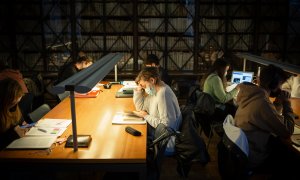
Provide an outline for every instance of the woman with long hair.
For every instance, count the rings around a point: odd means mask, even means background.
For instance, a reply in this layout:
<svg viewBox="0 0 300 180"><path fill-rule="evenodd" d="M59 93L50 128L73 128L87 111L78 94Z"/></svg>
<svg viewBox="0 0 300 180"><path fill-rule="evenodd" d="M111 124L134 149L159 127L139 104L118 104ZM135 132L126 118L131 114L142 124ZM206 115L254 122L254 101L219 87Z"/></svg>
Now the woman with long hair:
<svg viewBox="0 0 300 180"><path fill-rule="evenodd" d="M21 87L18 82L10 78L7 78L0 81L0 136L0 149L4 148L15 139L25 136L26 129L21 128L20 126L23 122L22 114L19 108L18 104L24 94Z"/></svg>
<svg viewBox="0 0 300 180"><path fill-rule="evenodd" d="M223 115L219 116L220 120L224 120L227 114L230 114L234 116L236 109L232 103L228 103L237 95L239 86L237 86L232 90L230 92L226 92L227 80L226 78L227 72L229 68L229 64L226 60L222 59L217 59L214 63L213 65L206 75L204 76L203 81L203 92L205 92L209 94L215 99L216 105L217 110L222 110L218 113Z"/></svg>

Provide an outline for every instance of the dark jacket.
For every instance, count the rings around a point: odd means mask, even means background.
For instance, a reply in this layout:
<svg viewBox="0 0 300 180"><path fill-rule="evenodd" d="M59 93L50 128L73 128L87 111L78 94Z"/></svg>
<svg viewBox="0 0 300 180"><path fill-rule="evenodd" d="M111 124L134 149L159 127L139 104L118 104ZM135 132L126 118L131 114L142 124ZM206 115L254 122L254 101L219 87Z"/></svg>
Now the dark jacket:
<svg viewBox="0 0 300 180"><path fill-rule="evenodd" d="M165 69L161 67L159 67L159 73L161 80L165 82L166 84L170 86L171 84L171 79L169 75L168 76L168 71Z"/></svg>
<svg viewBox="0 0 300 180"><path fill-rule="evenodd" d="M72 62L68 64L63 67L62 68L58 74L58 78L57 83L59 83L65 80L78 72L80 71L75 67L74 62L73 64Z"/></svg>

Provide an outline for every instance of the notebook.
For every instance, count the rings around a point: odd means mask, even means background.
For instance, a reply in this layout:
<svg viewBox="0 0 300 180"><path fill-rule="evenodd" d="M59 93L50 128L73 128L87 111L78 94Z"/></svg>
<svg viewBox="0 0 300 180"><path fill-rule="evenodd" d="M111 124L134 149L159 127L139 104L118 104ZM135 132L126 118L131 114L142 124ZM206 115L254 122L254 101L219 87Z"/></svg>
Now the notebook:
<svg viewBox="0 0 300 180"><path fill-rule="evenodd" d="M56 136L44 136L40 137L34 136L26 136L15 140L7 146L7 149L47 149L51 147L52 145L56 140Z"/></svg>

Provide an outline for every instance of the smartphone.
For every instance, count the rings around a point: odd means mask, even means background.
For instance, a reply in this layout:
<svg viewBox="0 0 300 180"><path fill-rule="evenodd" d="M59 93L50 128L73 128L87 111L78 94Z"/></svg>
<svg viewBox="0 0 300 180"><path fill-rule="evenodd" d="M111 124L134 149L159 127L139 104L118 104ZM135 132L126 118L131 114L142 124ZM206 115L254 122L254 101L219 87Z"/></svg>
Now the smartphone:
<svg viewBox="0 0 300 180"><path fill-rule="evenodd" d="M19 127L21 128L28 128L33 127L36 123L35 122L34 123L26 124Z"/></svg>

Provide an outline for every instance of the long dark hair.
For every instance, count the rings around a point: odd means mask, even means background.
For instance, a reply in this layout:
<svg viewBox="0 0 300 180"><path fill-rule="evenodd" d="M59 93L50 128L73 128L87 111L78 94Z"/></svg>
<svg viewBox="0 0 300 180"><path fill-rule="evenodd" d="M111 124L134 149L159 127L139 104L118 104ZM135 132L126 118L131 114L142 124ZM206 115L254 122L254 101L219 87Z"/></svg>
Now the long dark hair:
<svg viewBox="0 0 300 180"><path fill-rule="evenodd" d="M12 126L17 125L22 115L18 106L18 104L15 112L10 112L9 110L12 102L13 102L18 98L22 96L23 94L22 88L16 80L9 78L7 78L0 81L0 129L0 133L4 132Z"/></svg>
<svg viewBox="0 0 300 180"><path fill-rule="evenodd" d="M226 79L225 75L226 67L230 65L224 58L219 58L221 59L218 59L214 62L212 66L209 70L203 77L201 81L201 87L203 88L205 80L206 80L209 75L213 73L217 73L217 74L222 80L224 88L226 87Z"/></svg>

